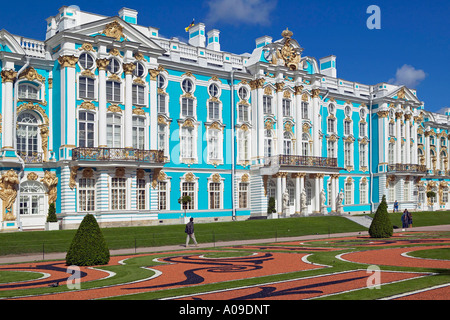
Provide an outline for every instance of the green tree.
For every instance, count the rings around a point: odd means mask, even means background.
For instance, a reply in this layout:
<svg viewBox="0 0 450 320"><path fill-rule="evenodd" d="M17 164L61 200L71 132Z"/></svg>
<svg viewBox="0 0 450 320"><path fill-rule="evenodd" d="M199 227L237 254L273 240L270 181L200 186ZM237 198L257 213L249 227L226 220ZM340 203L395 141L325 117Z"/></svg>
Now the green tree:
<svg viewBox="0 0 450 320"><path fill-rule="evenodd" d="M95 217L91 214L87 214L81 223L73 239L69 249L66 255L66 265L87 266L92 266L108 264L110 257L110 253L103 235Z"/></svg>
<svg viewBox="0 0 450 320"><path fill-rule="evenodd" d="M386 200L386 196L383 196L382 201L378 207L370 227L369 229L369 233L372 238L388 238L392 237L393 233L393 227L390 220L388 213L388 206Z"/></svg>
<svg viewBox="0 0 450 320"><path fill-rule="evenodd" d="M56 213L55 203L53 203L49 205L48 214L46 222L58 222L57 216Z"/></svg>
<svg viewBox="0 0 450 320"><path fill-rule="evenodd" d="M275 199L274 197L270 197L269 199L267 211L267 215L268 213L269 215L276 212L275 203Z"/></svg>

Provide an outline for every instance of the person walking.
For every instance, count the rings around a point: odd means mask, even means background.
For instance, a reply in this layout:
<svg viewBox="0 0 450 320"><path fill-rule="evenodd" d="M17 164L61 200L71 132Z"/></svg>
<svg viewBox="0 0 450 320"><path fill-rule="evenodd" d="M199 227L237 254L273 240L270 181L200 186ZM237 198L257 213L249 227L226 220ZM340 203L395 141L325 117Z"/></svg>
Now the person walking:
<svg viewBox="0 0 450 320"><path fill-rule="evenodd" d="M393 212L398 212L399 210L399 205L397 200L395 200L394 204L394 208Z"/></svg>
<svg viewBox="0 0 450 320"><path fill-rule="evenodd" d="M402 231L406 231L405 230L408 226L408 222L407 218L408 219L407 215L408 211L409 210L405 209L401 217L402 225Z"/></svg>
<svg viewBox="0 0 450 320"><path fill-rule="evenodd" d="M413 222L412 214L408 211L407 212L407 218L408 228L412 228Z"/></svg>
<svg viewBox="0 0 450 320"><path fill-rule="evenodd" d="M194 220L191 216L190 221L190 222L186 224L185 233L187 234L186 243L186 247L188 247L191 238L193 240L196 247L198 247L198 244L195 237L194 230L194 224L193 220Z"/></svg>

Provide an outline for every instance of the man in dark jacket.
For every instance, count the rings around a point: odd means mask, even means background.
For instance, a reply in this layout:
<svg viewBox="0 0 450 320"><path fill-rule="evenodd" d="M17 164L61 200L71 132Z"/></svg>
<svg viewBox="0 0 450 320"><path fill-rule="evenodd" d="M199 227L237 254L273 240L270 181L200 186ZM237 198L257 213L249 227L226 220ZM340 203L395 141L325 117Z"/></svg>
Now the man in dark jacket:
<svg viewBox="0 0 450 320"><path fill-rule="evenodd" d="M185 233L187 234L186 243L186 247L188 247L191 238L193 240L196 247L198 246L194 233L194 224L193 220L194 220L191 216L190 221L187 225L186 223Z"/></svg>

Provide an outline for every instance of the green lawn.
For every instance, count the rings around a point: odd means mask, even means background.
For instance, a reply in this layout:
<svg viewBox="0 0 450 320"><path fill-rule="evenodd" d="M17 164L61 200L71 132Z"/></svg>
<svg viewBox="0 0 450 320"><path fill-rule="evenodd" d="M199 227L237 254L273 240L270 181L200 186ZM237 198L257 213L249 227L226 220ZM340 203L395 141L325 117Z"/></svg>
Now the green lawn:
<svg viewBox="0 0 450 320"><path fill-rule="evenodd" d="M450 225L450 211L436 211L434 212L412 212L413 220L413 227L417 227L439 225ZM389 211L389 216L392 224L401 228L402 226L401 217L404 212L393 213ZM373 214L369 216L375 216Z"/></svg>
<svg viewBox="0 0 450 320"><path fill-rule="evenodd" d="M328 217L314 217L268 220L254 220L248 221L195 224L195 233L198 242L216 243L222 241L257 239L276 239L282 237L361 231L367 229L342 217L330 216ZM149 247L181 244L185 243L186 236L184 232L185 225L168 225L164 226L111 228L101 229L110 249ZM28 232L0 233L0 255L36 253L66 252L74 235L77 230L62 230L47 232L40 231Z"/></svg>

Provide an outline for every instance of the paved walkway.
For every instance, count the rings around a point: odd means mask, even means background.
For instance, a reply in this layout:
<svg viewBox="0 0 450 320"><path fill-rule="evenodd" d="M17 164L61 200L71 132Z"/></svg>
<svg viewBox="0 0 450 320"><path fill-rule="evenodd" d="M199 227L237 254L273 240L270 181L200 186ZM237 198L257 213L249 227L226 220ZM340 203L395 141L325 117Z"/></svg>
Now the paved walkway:
<svg viewBox="0 0 450 320"><path fill-rule="evenodd" d="M203 243L199 244L198 248L226 247L228 246L245 245L258 244L270 242L304 241L308 240L321 239L352 236L368 235L368 231L362 231L360 232L341 233L317 235L310 235L294 237L261 239L251 240L242 240L211 243ZM128 255L133 254L175 251L192 249L193 247L184 248L186 247L183 245L169 245L171 246L135 248L125 249L113 250L109 251L112 256L119 255ZM15 256L0 256L0 264L5 264L29 262L42 261L43 259L42 253L40 254L19 255ZM443 225L439 226L418 227L406 229L406 231L412 232L431 231L450 231L450 225ZM46 260L65 260L66 253L46 253L44 256ZM399 232L402 230L397 228L394 232Z"/></svg>

